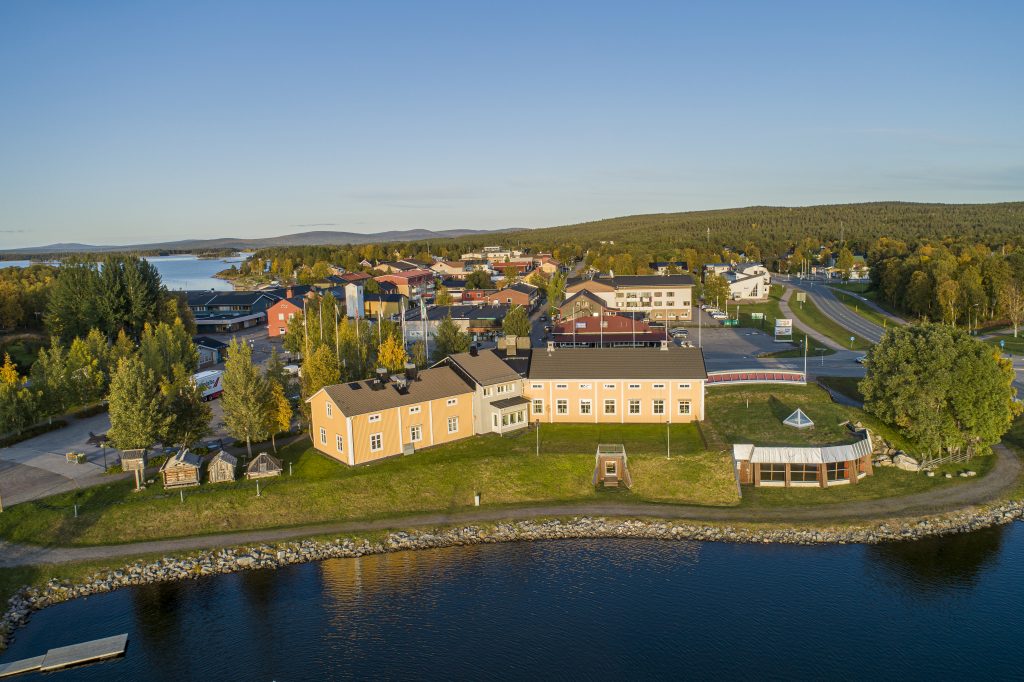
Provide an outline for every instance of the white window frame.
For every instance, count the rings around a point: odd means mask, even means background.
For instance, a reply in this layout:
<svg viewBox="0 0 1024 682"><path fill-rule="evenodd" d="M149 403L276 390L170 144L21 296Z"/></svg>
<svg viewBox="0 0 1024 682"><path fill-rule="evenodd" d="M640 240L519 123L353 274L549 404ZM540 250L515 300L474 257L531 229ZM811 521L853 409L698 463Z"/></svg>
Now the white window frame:
<svg viewBox="0 0 1024 682"><path fill-rule="evenodd" d="M628 389L633 390L637 390L641 388L641 385L636 383L632 383L628 385Z"/></svg>
<svg viewBox="0 0 1024 682"><path fill-rule="evenodd" d="M457 398L451 398L447 399L447 406L455 406L457 403Z"/></svg>
<svg viewBox="0 0 1024 682"><path fill-rule="evenodd" d="M568 407L568 399L561 398L556 400L556 415L568 415L569 412Z"/></svg>
<svg viewBox="0 0 1024 682"><path fill-rule="evenodd" d="M557 384L556 383L555 388L559 390L564 390L568 389L568 384L562 383L561 384Z"/></svg>
<svg viewBox="0 0 1024 682"><path fill-rule="evenodd" d="M607 384L603 384L603 388L606 389L615 389L617 385L613 384L611 384L605 383Z"/></svg>
<svg viewBox="0 0 1024 682"><path fill-rule="evenodd" d="M532 414L537 415L544 415L544 400L539 398L532 399L531 410Z"/></svg>
<svg viewBox="0 0 1024 682"><path fill-rule="evenodd" d="M457 415L448 417L447 426L448 424L448 433L450 434L457 433L459 429L459 418Z"/></svg>
<svg viewBox="0 0 1024 682"><path fill-rule="evenodd" d="M692 401L687 399L678 399L677 402L677 414L684 416L690 416L692 413Z"/></svg>
<svg viewBox="0 0 1024 682"><path fill-rule="evenodd" d="M321 427L319 431L320 431L320 439L321 445L326 445L327 439L326 433L326 429L322 427Z"/></svg>
<svg viewBox="0 0 1024 682"><path fill-rule="evenodd" d="M531 388L536 390L539 389L543 389L543 384L539 384L535 383L531 384Z"/></svg>
<svg viewBox="0 0 1024 682"><path fill-rule="evenodd" d="M666 384L660 383L656 384L653 384L652 388L655 389L664 389Z"/></svg>
<svg viewBox="0 0 1024 682"><path fill-rule="evenodd" d="M660 399L653 399L652 402L652 415L665 415L665 407L664 400Z"/></svg>
<svg viewBox="0 0 1024 682"><path fill-rule="evenodd" d="M377 423L381 421L382 415L379 413L375 413L377 414L373 414L369 415L368 419L369 423Z"/></svg>
<svg viewBox="0 0 1024 682"><path fill-rule="evenodd" d="M422 425L410 425L410 442L414 443L422 441Z"/></svg>
<svg viewBox="0 0 1024 682"><path fill-rule="evenodd" d="M615 415L617 412L617 401L614 399L605 399L603 403L603 415ZM612 408L609 412L609 405Z"/></svg>
<svg viewBox="0 0 1024 682"><path fill-rule="evenodd" d="M344 452L343 443L343 438L341 434L336 434L336 448L339 453Z"/></svg>
<svg viewBox="0 0 1024 682"><path fill-rule="evenodd" d="M332 413L332 405L329 401L325 403L326 407L326 414L327 418L332 418L333 414Z"/></svg>
<svg viewBox="0 0 1024 682"><path fill-rule="evenodd" d="M581 399L579 402L579 410L581 415L588 415L588 416L592 414L592 399Z"/></svg>
<svg viewBox="0 0 1024 682"><path fill-rule="evenodd" d="M628 404L628 415L640 415L642 412L642 401L639 399L629 399Z"/></svg>
<svg viewBox="0 0 1024 682"><path fill-rule="evenodd" d="M678 384L678 389L689 389L691 388L691 384L687 383L682 383Z"/></svg>
<svg viewBox="0 0 1024 682"><path fill-rule="evenodd" d="M383 435L380 431L376 433L370 434L369 438L370 448L370 452L378 452L383 450ZM376 440L376 448L374 444Z"/></svg>
<svg viewBox="0 0 1024 682"><path fill-rule="evenodd" d="M419 414L421 411L421 406L413 406L409 408L409 414Z"/></svg>
<svg viewBox="0 0 1024 682"><path fill-rule="evenodd" d="M590 390L592 389L592 385L588 383L583 383L585 384L579 384L579 390Z"/></svg>

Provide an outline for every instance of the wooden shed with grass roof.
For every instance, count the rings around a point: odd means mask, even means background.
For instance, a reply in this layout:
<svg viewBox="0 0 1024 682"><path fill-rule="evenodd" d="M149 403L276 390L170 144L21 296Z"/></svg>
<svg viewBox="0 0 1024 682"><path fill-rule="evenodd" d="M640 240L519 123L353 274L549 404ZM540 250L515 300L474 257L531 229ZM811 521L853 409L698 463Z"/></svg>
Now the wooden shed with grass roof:
<svg viewBox="0 0 1024 682"><path fill-rule="evenodd" d="M237 459L232 455L221 449L210 461L207 468L207 475L209 483L226 482L230 482L236 480Z"/></svg>
<svg viewBox="0 0 1024 682"><path fill-rule="evenodd" d="M282 462L276 458L265 452L261 452L247 465L246 474L247 479L253 479L277 476L281 474L283 470Z"/></svg>

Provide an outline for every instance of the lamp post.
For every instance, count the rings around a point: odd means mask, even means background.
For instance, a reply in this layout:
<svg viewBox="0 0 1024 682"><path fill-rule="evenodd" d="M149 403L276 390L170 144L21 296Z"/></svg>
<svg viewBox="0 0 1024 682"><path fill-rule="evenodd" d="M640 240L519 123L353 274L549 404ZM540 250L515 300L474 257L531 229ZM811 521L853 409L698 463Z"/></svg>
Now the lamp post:
<svg viewBox="0 0 1024 682"><path fill-rule="evenodd" d="M670 437L670 420L666 420L666 444L667 460L671 460Z"/></svg>

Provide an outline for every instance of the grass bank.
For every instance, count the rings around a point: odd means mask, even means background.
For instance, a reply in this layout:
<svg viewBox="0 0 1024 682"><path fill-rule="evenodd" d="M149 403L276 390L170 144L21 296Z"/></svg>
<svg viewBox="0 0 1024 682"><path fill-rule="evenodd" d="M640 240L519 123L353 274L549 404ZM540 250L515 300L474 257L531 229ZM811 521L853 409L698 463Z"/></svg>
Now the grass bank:
<svg viewBox="0 0 1024 682"><path fill-rule="evenodd" d="M851 348L849 338L853 334L820 311L809 294L805 303L798 303L793 296L790 300L790 307L799 321L808 327L826 336L847 349ZM852 346L852 350L865 350L870 348L871 344L857 336Z"/></svg>
<svg viewBox="0 0 1024 682"><path fill-rule="evenodd" d="M742 327L759 329L769 334L773 333L775 320L783 317L779 303L785 289L780 285L771 285L768 301L758 303L737 305L738 311L734 316L738 321L738 326ZM793 339L794 347L784 347L778 351L765 354L761 357L803 357L805 338L809 338L811 356L835 354L835 350L827 347L811 337L807 337L802 331L794 328Z"/></svg>
<svg viewBox="0 0 1024 682"><path fill-rule="evenodd" d="M1024 333L1015 338L1012 334L1000 335L985 340L984 342L997 348L1001 348L1004 352L1019 355L1024 355ZM1002 341L1002 346L999 345Z"/></svg>
<svg viewBox="0 0 1024 682"><path fill-rule="evenodd" d="M697 426L676 424L671 431L672 459L666 457L666 428L662 425L544 425L540 430L541 455L536 455L535 431L524 432L514 437L482 436L353 469L324 457L301 442L282 449L280 456L293 474L261 481L259 498L254 481L208 484L183 491L164 491L158 483L136 494L130 481L122 481L13 506L0 516L0 537L16 542L69 545L101 545L236 531L458 510L470 507L477 491L488 506L599 501L612 494L617 500L709 505L734 505L738 502L729 455L706 452ZM591 485L595 449L598 443L625 443L634 484L630 491L600 492Z"/></svg>
<svg viewBox="0 0 1024 682"><path fill-rule="evenodd" d="M842 303L850 310L867 321L881 327L886 328L894 324L888 317L877 310L866 304L856 296L840 290L834 290L833 293L838 300Z"/></svg>

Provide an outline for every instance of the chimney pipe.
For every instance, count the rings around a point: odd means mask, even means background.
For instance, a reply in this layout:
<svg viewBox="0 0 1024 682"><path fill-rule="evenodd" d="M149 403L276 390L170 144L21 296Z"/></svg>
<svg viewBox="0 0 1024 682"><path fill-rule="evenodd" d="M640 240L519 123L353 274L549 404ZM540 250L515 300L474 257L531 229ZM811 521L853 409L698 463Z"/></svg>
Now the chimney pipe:
<svg viewBox="0 0 1024 682"><path fill-rule="evenodd" d="M415 363L410 362L406 362L404 366L405 373L406 379L410 382L416 381L417 377L418 371Z"/></svg>
<svg viewBox="0 0 1024 682"><path fill-rule="evenodd" d="M379 367L376 369L377 381L381 384L386 384L388 380L388 370L383 367Z"/></svg>
<svg viewBox="0 0 1024 682"><path fill-rule="evenodd" d="M470 356L475 357L479 356L478 355L478 350L477 346L474 344L470 346L469 351Z"/></svg>

